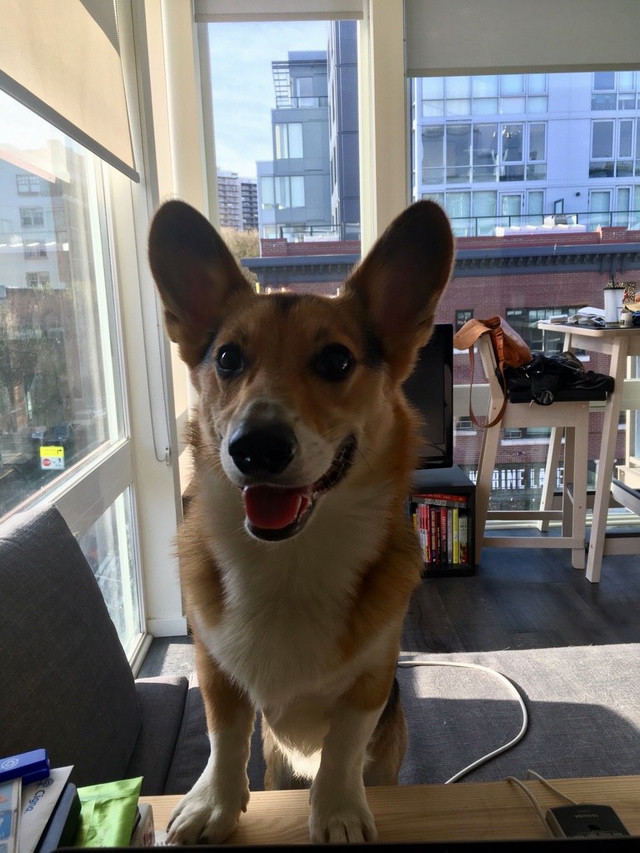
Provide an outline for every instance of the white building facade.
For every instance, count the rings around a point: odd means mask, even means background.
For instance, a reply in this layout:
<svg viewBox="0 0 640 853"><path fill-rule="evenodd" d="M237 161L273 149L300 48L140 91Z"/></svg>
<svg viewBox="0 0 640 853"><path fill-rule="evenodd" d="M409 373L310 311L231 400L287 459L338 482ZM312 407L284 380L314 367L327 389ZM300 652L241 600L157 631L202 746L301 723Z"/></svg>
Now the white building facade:
<svg viewBox="0 0 640 853"><path fill-rule="evenodd" d="M636 71L595 72L415 78L412 82L412 189L414 198L429 197L441 203L450 215L457 236L491 235L496 228L556 223L583 224L589 231L601 225L632 226L640 222L640 72Z"/></svg>

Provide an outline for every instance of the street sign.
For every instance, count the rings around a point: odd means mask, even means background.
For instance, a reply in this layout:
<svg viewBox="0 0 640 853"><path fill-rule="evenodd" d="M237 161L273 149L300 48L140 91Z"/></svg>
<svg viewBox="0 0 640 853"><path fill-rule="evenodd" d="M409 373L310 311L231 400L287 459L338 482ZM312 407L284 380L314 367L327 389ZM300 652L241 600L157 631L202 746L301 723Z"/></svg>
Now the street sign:
<svg viewBox="0 0 640 853"><path fill-rule="evenodd" d="M64 470L65 464L64 447L58 446L45 446L40 446L40 460L41 470Z"/></svg>

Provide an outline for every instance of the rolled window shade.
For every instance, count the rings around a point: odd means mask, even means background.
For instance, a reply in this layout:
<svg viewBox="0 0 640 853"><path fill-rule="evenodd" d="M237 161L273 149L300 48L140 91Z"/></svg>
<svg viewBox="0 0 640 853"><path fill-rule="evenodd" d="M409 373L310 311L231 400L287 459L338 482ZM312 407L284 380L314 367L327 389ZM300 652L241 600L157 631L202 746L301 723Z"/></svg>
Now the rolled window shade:
<svg viewBox="0 0 640 853"><path fill-rule="evenodd" d="M405 0L406 72L410 77L525 72L551 72L640 68L640 3L636 0L536 0L530 3L507 0Z"/></svg>
<svg viewBox="0 0 640 853"><path fill-rule="evenodd" d="M195 23L234 21L328 20L343 19L361 19L363 11L363 0L236 0L231 9L231 4L217 0L194 0Z"/></svg>
<svg viewBox="0 0 640 853"><path fill-rule="evenodd" d="M134 164L122 69L119 50L114 6L112 0L2 0L2 24L0 28L0 88L134 181L140 180Z"/></svg>

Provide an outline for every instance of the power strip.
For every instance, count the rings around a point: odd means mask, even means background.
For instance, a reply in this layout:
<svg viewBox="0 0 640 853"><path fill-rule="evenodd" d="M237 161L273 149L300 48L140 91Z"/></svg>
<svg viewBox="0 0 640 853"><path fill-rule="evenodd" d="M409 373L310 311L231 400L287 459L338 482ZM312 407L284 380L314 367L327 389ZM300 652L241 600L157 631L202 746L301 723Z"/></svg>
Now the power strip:
<svg viewBox="0 0 640 853"><path fill-rule="evenodd" d="M546 816L546 821L555 836L561 838L611 838L629 836L629 833L611 806L590 804L578 804L548 809Z"/></svg>

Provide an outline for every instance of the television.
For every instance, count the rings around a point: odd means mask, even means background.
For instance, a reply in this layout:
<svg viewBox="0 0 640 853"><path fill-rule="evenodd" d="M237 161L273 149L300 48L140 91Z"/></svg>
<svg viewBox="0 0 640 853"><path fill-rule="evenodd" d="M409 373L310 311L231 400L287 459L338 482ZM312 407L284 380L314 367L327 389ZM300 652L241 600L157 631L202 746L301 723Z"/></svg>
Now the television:
<svg viewBox="0 0 640 853"><path fill-rule="evenodd" d="M435 324L430 341L419 351L413 372L404 384L404 391L409 401L420 413L422 420L420 431L420 454L419 469L442 468L452 467L453 463L453 324Z"/></svg>

